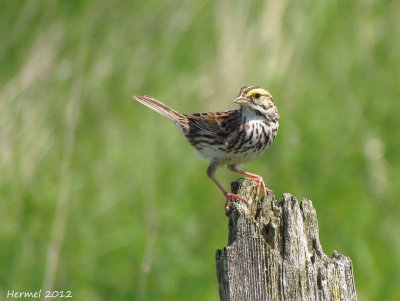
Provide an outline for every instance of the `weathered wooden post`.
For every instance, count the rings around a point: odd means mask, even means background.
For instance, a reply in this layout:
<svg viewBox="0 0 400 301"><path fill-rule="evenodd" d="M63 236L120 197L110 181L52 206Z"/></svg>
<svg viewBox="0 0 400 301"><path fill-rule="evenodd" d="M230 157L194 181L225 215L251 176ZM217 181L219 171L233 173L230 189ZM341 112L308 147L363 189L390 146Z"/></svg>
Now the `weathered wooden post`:
<svg viewBox="0 0 400 301"><path fill-rule="evenodd" d="M331 258L324 254L320 243L317 216L311 201L303 200L300 204L291 194L285 194L280 202L273 196L269 196L261 201L257 202L254 196L256 183L249 180L238 180L232 184L233 192L242 195L248 200L249 208L240 203L232 203L228 213L229 223L229 231L228 246L216 252L216 262L220 301L296 300L357 300L351 259L335 252Z"/></svg>

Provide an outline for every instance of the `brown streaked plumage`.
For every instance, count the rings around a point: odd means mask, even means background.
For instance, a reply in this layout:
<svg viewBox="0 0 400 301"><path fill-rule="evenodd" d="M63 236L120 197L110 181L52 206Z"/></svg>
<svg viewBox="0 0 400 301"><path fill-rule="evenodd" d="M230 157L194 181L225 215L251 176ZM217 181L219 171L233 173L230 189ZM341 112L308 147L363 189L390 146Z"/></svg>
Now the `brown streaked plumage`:
<svg viewBox="0 0 400 301"><path fill-rule="evenodd" d="M227 192L215 177L216 168L221 165L226 164L231 171L240 173L258 181L258 189L262 187L265 195L270 191L266 186L261 176L250 173L238 168L237 164L249 162L263 154L273 141L277 134L279 125L279 114L271 96L269 92L256 86L247 86L241 88L238 96L234 102L240 105L240 109L218 112L213 112L186 114L181 114L155 99L148 96L134 96L134 99L159 113L176 124L190 144L194 146L200 154L211 161L207 173L223 193L227 200L225 206L227 207L232 199L238 199L246 203L241 196Z"/></svg>

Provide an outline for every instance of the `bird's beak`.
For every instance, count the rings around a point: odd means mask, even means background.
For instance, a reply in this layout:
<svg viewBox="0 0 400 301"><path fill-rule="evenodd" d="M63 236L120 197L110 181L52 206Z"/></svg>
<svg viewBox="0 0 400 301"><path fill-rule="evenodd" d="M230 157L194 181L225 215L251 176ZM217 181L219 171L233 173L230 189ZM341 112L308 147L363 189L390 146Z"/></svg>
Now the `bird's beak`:
<svg viewBox="0 0 400 301"><path fill-rule="evenodd" d="M247 104L249 101L247 98L243 97L238 96L240 97L236 98L234 102L241 105L243 104Z"/></svg>

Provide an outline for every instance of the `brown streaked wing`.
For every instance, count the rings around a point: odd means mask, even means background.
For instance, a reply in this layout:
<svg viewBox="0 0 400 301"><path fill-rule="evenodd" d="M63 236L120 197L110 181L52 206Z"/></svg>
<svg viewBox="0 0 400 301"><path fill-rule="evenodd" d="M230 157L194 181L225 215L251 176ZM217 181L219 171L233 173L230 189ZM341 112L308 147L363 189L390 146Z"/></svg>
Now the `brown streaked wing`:
<svg viewBox="0 0 400 301"><path fill-rule="evenodd" d="M193 125L197 128L203 130L209 134L214 135L221 137L226 137L230 135L239 126L241 119L240 110L228 110L230 111L219 112L215 112L197 113L184 115L189 119L189 123Z"/></svg>

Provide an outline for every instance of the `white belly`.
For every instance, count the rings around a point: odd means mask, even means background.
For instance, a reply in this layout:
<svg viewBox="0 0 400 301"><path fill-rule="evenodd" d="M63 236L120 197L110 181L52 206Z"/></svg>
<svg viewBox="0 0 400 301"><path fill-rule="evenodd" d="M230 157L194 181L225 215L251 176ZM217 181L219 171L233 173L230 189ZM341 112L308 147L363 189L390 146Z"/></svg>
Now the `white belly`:
<svg viewBox="0 0 400 301"><path fill-rule="evenodd" d="M240 148L236 147L232 148L229 147L228 142L224 145L220 144L216 145L204 145L199 149L197 149L200 155L210 160L214 160L223 164L236 164L249 162L261 156L270 146L276 136L278 129L278 123L267 125L263 122L259 120L250 120L244 128L244 136L240 144Z"/></svg>

